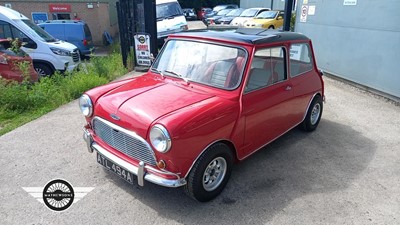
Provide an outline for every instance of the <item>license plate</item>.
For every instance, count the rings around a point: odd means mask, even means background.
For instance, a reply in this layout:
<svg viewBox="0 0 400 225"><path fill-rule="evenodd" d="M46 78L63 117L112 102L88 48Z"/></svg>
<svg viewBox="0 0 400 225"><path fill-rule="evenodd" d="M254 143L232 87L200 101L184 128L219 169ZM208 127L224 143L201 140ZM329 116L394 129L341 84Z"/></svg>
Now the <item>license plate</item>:
<svg viewBox="0 0 400 225"><path fill-rule="evenodd" d="M127 182L131 184L133 184L133 181L134 175L130 172L124 168L115 163L99 153L97 153L97 162L101 165L106 168L110 171L114 173Z"/></svg>

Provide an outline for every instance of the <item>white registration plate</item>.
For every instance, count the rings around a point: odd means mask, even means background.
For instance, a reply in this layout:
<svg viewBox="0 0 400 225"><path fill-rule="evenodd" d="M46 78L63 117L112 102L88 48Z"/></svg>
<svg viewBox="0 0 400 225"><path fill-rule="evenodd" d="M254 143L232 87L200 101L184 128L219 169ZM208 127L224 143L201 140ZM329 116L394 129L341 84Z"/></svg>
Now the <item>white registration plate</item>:
<svg viewBox="0 0 400 225"><path fill-rule="evenodd" d="M104 156L97 152L97 161L98 163L106 168L110 171L114 173L124 180L131 184L133 184L133 180L135 176L130 172L124 168L115 163Z"/></svg>

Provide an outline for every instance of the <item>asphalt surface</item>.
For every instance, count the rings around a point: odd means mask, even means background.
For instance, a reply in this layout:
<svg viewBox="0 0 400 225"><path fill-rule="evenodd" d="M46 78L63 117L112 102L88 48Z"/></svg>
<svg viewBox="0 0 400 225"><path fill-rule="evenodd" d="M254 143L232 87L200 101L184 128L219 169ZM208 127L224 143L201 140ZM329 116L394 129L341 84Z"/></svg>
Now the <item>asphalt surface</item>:
<svg viewBox="0 0 400 225"><path fill-rule="evenodd" d="M0 166L0 218L1 224L203 224L400 224L400 218L400 119L400 107L380 97L367 93L338 81L325 77L327 101L324 106L323 117L317 130L311 134L294 129L240 164L235 165L231 178L226 188L220 196L208 203L199 203L187 197L181 189L170 189L146 183L144 187L132 186L103 169L96 162L95 154L89 154L82 139L82 129L84 119L78 108L78 102L74 101L55 110L44 116L0 137ZM95 187L85 197L63 212L53 212L25 191L22 187L44 187L47 182L56 178L66 179L75 187Z"/></svg>
<svg viewBox="0 0 400 225"><path fill-rule="evenodd" d="M199 203L187 197L181 188L171 189L147 183L142 187L129 184L103 169L96 162L95 154L89 154L82 138L82 127L85 121L79 110L77 100L65 105L11 132L0 137L0 224L267 224L400 224L400 106L391 102L325 76L326 98L322 119L317 130L311 133L306 133L296 129L291 131L241 163L235 165L231 178L222 194L213 201L206 203ZM21 187L44 187L46 183L56 178L66 179L75 187L93 187L94 189L64 212L51 211Z"/></svg>

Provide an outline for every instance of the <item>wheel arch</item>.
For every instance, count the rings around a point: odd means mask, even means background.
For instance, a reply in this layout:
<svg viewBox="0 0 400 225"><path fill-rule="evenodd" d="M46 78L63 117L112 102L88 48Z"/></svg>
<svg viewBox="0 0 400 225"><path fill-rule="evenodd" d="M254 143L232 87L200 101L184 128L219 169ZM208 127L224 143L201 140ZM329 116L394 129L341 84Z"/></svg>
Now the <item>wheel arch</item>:
<svg viewBox="0 0 400 225"><path fill-rule="evenodd" d="M225 144L229 149L231 151L232 155L234 158L234 162L238 162L239 160L237 153L237 151L235 145L229 140L225 139L221 139L213 142L206 146L195 159L192 163L190 167L186 173L184 177L186 179L189 174L193 168L193 167L200 157L202 155L212 146L219 143Z"/></svg>
<svg viewBox="0 0 400 225"><path fill-rule="evenodd" d="M53 70L54 73L56 70L52 63L49 62L44 60L33 59L33 61L32 59L34 65L37 64L43 64L49 67Z"/></svg>
<svg viewBox="0 0 400 225"><path fill-rule="evenodd" d="M310 107L312 102L315 98L317 96L321 97L322 100L323 98L321 92L317 92L311 97L313 98L310 98L309 102L305 111L302 121L304 121L305 117L306 119L307 113Z"/></svg>

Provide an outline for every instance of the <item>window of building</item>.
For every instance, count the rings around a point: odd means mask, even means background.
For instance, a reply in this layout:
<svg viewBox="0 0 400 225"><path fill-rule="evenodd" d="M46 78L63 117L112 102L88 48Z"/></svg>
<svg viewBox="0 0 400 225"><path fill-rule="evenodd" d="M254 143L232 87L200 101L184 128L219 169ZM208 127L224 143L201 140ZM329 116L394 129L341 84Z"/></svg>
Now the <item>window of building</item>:
<svg viewBox="0 0 400 225"><path fill-rule="evenodd" d="M71 15L68 13L54 13L52 14L53 20L71 20Z"/></svg>

